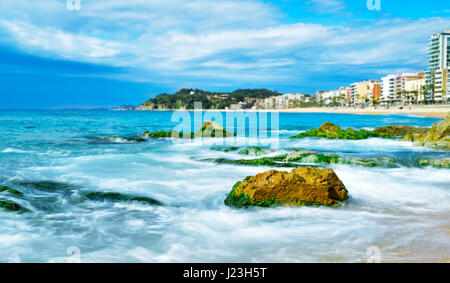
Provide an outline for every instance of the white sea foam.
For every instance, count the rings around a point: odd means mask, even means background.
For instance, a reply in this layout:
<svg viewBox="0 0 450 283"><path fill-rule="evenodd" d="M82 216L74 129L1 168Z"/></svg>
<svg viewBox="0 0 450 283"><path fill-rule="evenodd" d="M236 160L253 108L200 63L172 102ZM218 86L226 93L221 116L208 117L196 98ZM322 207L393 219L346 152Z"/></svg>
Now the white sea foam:
<svg viewBox="0 0 450 283"><path fill-rule="evenodd" d="M29 153L32 151L27 151L14 148L6 148L1 151L3 153Z"/></svg>

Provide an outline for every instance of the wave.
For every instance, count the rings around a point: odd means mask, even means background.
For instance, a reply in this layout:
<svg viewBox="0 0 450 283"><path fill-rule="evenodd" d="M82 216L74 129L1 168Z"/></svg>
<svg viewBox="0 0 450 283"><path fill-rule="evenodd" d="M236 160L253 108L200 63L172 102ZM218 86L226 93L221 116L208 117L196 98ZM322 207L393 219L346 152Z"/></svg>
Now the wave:
<svg viewBox="0 0 450 283"><path fill-rule="evenodd" d="M27 151L14 148L6 148L0 152L5 153L20 153L18 154L23 153L32 153L32 151Z"/></svg>

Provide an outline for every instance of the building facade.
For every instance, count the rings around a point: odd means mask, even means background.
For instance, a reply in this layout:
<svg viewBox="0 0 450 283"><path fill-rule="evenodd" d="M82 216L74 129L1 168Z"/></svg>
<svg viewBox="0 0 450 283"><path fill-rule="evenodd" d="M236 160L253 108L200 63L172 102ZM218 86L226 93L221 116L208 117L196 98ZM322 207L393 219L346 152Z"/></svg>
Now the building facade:
<svg viewBox="0 0 450 283"><path fill-rule="evenodd" d="M378 80L368 80L367 81L363 81L351 84L351 104L354 106L371 105L376 104L380 102L381 92L381 86Z"/></svg>
<svg viewBox="0 0 450 283"><path fill-rule="evenodd" d="M429 54L428 69L425 75L425 83L428 87L434 85L434 91L432 87L428 89L425 95L425 100L430 101L439 102L448 101L450 94L444 85L446 85L448 81L444 80L444 76L447 77L447 74L450 67L450 30L446 30L448 31L433 34L430 38L429 47Z"/></svg>

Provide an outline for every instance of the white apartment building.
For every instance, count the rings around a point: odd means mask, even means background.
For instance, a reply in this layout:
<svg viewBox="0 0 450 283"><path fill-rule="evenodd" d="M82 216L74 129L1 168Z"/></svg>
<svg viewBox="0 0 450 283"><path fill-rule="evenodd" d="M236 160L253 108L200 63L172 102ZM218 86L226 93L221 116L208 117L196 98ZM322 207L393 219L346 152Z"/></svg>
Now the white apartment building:
<svg viewBox="0 0 450 283"><path fill-rule="evenodd" d="M425 86L425 83L424 74L420 72L419 73L413 74L404 75L403 77L404 81L404 91L406 92L407 98L407 102L409 103L413 103L424 102L425 100L425 95L423 87Z"/></svg>
<svg viewBox="0 0 450 283"><path fill-rule="evenodd" d="M444 101L448 100L450 93L443 88L445 88L443 79L446 75L447 71L450 67L450 30L446 30L448 31L433 34L430 38L429 47L429 55L428 70L425 75L425 81L426 85L435 84L435 92L434 101ZM426 95L426 100L428 101L432 100L432 93L430 90ZM437 86L441 87L440 91L437 91Z"/></svg>
<svg viewBox="0 0 450 283"><path fill-rule="evenodd" d="M319 91L316 93L317 101L327 105L334 103L340 104L342 106L347 105L347 98L350 94L350 88L340 87L342 88L336 89L338 90L324 91Z"/></svg>
<svg viewBox="0 0 450 283"><path fill-rule="evenodd" d="M397 97L398 89L397 89L399 77L398 75L389 75L387 76L382 78L381 81L381 102L384 104L392 104L396 102L397 101Z"/></svg>

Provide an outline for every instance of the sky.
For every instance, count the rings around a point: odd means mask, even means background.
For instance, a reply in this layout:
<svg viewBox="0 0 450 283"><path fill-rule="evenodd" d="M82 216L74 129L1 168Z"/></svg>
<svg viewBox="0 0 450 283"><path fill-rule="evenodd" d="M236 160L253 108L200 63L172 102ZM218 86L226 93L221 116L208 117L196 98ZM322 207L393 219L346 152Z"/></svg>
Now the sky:
<svg viewBox="0 0 450 283"><path fill-rule="evenodd" d="M285 93L314 93L318 90L329 90L367 79L379 79L386 74L422 71L426 69L428 37L433 33L450 29L450 2L446 0L306 0L302 1L290 0L69 0L8 0L0 0L0 108L44 108L111 107L126 104L136 105L163 92L172 93L181 88L198 88L211 91L231 91L241 88L265 88ZM380 10L373 4L379 1Z"/></svg>

